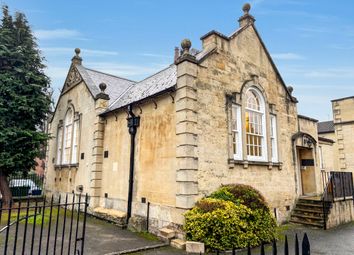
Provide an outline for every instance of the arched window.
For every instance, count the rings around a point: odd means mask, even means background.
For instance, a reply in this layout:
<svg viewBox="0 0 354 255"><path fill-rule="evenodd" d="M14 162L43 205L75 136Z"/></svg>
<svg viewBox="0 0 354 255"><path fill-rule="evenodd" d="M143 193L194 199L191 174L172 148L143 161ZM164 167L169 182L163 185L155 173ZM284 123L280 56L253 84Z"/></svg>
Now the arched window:
<svg viewBox="0 0 354 255"><path fill-rule="evenodd" d="M245 110L245 123L246 143L247 159L254 161L267 161L266 133L265 112L265 101L262 94L257 88L251 88L246 91Z"/></svg>
<svg viewBox="0 0 354 255"><path fill-rule="evenodd" d="M71 107L69 109L66 114L64 124L64 149L63 164L69 164L70 162L71 149L72 143L73 123L74 113Z"/></svg>

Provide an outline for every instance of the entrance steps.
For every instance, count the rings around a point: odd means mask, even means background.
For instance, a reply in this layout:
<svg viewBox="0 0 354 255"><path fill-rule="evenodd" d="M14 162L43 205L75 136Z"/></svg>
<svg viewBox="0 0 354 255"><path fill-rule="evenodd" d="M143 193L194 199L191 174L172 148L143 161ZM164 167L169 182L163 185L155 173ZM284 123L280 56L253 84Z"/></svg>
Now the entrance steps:
<svg viewBox="0 0 354 255"><path fill-rule="evenodd" d="M322 201L320 197L300 197L298 200L296 205L291 215L290 223L294 223L319 228L324 228L325 226L324 221L325 221L324 217L325 217L323 210L323 205ZM328 208L324 208L326 209L327 212Z"/></svg>

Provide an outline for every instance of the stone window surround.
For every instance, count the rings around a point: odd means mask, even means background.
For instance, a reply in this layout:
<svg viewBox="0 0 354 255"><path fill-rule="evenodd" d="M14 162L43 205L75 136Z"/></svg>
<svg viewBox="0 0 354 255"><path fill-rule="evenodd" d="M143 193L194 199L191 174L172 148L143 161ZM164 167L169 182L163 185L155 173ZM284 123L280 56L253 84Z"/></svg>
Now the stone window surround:
<svg viewBox="0 0 354 255"><path fill-rule="evenodd" d="M276 106L267 100L267 96L263 88L258 82L257 76L253 76L251 80L246 81L242 86L241 93L235 92L226 95L227 101L227 110L229 126L229 147L228 145L229 155L228 160L229 168L234 168L235 165L243 165L246 169L249 165L268 166L268 170L276 166L280 170L282 169L281 154L280 156L278 133L279 128L278 127L279 123L276 120L276 128L277 134L276 138L277 148L277 161L273 163L271 157L270 134L271 130L270 121L271 115L277 117L277 113ZM258 89L262 94L264 98L265 104L266 143L267 155L268 160L256 161L247 159L246 150L246 137L245 132L242 132L242 144L243 158L235 158L233 154L232 143L231 117L232 112L231 110L233 105L238 105L241 109L241 117L242 115L241 126L245 121L245 104L241 98L245 98L245 91L252 87Z"/></svg>
<svg viewBox="0 0 354 255"><path fill-rule="evenodd" d="M81 138L81 115L83 115L78 112L75 112L75 110L74 106L70 101L69 99L68 103L69 103L64 119L65 120L66 115L70 108L72 110L74 114L73 118L73 122L71 126L72 131L73 132L76 121L77 125L78 125L77 130L77 162L73 163L71 163L72 159L72 154L74 142L73 140L75 136L72 132L71 138L71 145L69 159L70 162L66 163L63 163L64 149L64 138L65 129L64 124L65 126L63 119L59 120L59 123L57 127L57 135L58 133L56 140L57 141L56 148L56 158L58 155L58 151L59 147L58 144L59 136L58 132L60 128L62 128L61 137L61 158L60 163L55 160L57 159L54 159L55 165L54 163L54 168L57 169L70 168L68 169L74 168L78 169L79 163L80 142Z"/></svg>

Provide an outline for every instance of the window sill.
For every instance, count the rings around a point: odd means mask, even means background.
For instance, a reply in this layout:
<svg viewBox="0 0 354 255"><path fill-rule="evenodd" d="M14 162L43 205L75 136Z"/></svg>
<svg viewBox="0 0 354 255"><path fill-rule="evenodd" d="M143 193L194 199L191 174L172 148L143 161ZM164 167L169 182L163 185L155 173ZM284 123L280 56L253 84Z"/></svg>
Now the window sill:
<svg viewBox="0 0 354 255"><path fill-rule="evenodd" d="M58 165L54 165L54 169L56 170L67 169L71 170L73 168L77 170L79 166L79 164L77 163L75 164L66 164Z"/></svg>
<svg viewBox="0 0 354 255"><path fill-rule="evenodd" d="M231 168L232 168L236 165L243 165L244 168L247 169L249 165L262 166L267 166L269 170L272 170L273 167L277 167L279 169L277 170L282 170L282 167L283 163L281 162L276 162L258 161L253 161L241 160L229 159L228 161L230 169Z"/></svg>

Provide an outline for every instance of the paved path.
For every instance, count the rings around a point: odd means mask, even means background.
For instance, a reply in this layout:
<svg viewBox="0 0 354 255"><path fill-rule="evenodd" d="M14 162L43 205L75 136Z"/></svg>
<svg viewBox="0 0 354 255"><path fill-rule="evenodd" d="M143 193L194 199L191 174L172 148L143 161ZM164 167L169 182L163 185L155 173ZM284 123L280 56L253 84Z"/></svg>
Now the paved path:
<svg viewBox="0 0 354 255"><path fill-rule="evenodd" d="M149 235L143 235L130 232L119 228L114 225L89 217L87 223L87 228L85 246L85 254L92 255L99 255L140 248L153 245L162 244L162 243ZM311 245L311 255L354 255L354 222L337 228L328 230L310 229L300 226L290 225L283 227L284 233L288 235L289 242L290 254L294 254L294 240L295 232L300 236L300 245L304 233L307 232ZM164 247L162 248L134 253L136 255L186 255L184 251L177 250L170 247ZM283 255L283 245L282 240L278 242L278 254ZM3 241L0 235L0 254L2 251ZM254 249L252 254L259 255L259 250ZM268 248L266 254L272 254L270 248ZM238 252L239 255L245 255L247 252ZM51 240L51 251L54 242ZM32 237L29 233L27 240ZM34 250L37 250L37 245L35 245ZM27 244L26 250L29 248ZM61 243L58 240L58 245ZM67 241L64 245L67 246Z"/></svg>
<svg viewBox="0 0 354 255"><path fill-rule="evenodd" d="M311 244L311 255L354 255L354 222L336 228L324 231L324 230L306 228L301 226L289 225L284 227L284 233L288 235L289 246L289 250L290 254L294 254L294 237L296 232L301 237L299 241L301 246L302 237L305 232L307 233ZM135 255L168 255L187 254L184 252L180 251L170 248L162 248L158 249L133 254ZM278 242L278 255L284 255L283 244L283 240ZM260 254L259 249L253 249L252 254L256 255ZM266 254L272 254L271 247L266 247ZM238 255L246 255L248 252L237 252ZM300 255L301 253L301 247L300 249Z"/></svg>

